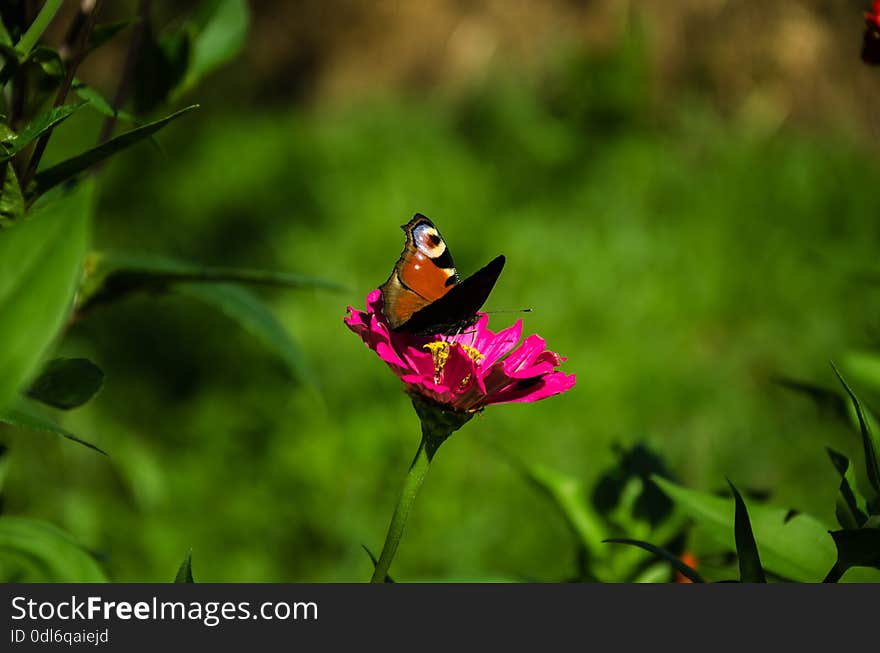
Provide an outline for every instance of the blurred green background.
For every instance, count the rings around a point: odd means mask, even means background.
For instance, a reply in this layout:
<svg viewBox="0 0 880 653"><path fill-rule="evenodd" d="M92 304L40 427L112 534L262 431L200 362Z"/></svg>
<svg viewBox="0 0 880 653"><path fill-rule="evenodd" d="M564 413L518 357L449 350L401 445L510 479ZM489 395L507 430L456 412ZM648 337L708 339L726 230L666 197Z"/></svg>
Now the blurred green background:
<svg viewBox="0 0 880 653"><path fill-rule="evenodd" d="M348 291L261 291L299 347L308 373L294 378L272 352L230 320L183 296L145 294L96 309L69 329L58 351L95 360L107 373L103 391L92 403L60 418L66 427L109 451L109 459L62 439L1 427L0 436L10 447L3 511L49 520L97 553L113 581L168 581L190 547L197 581L362 581L372 572L362 544L378 552L407 466L418 444L418 422L397 378L341 323L347 305L362 308L365 294L386 279L403 243L400 226L418 210L435 220L465 276L500 252L509 260L486 308L533 308L523 318L525 333L540 333L579 379L572 392L539 403L492 407L453 436L439 454L420 495L392 571L400 579L565 579L575 572L573 537L550 503L497 454L498 449L593 482L614 459L612 445L645 442L662 455L679 481L703 490L722 488L725 478L833 522L837 478L822 447L858 452L852 433L773 381L783 375L834 387L829 363L878 346L880 297L864 275L877 265L880 205L878 74L859 62L862 2L793 2L784 11L767 3L483 2L439 2L252 2L250 33L243 54L183 98L202 107L158 135L161 150L144 143L117 158L103 172L95 239L97 248L159 254L206 264L279 269L341 282ZM101 117L80 112L53 136L47 162L94 143ZM125 42L89 64L82 76L111 95ZM170 24L189 4L155 3ZM493 315L489 326L506 327L516 315ZM135 2L113 10L132 14Z"/></svg>

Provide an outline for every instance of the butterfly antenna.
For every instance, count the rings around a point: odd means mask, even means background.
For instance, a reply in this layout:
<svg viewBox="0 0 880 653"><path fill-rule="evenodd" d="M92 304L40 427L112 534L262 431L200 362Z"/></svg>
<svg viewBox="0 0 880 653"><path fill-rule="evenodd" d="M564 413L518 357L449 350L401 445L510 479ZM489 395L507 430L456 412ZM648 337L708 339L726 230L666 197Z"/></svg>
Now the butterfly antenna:
<svg viewBox="0 0 880 653"><path fill-rule="evenodd" d="M490 310L484 311L488 314L516 313L529 313L534 310L531 308L522 308L520 309L508 309Z"/></svg>

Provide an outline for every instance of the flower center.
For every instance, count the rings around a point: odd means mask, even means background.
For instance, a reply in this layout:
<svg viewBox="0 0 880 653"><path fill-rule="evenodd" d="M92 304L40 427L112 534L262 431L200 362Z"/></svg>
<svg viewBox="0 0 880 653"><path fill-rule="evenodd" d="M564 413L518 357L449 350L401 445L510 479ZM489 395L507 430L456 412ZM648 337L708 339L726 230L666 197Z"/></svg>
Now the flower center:
<svg viewBox="0 0 880 653"><path fill-rule="evenodd" d="M475 348L461 343L444 341L440 340L427 343L423 347L431 352L434 369L434 381L438 384L441 382L443 370L449 358L451 347L456 346L461 347L466 354L476 363L486 357ZM469 377L469 375L465 380L465 384Z"/></svg>

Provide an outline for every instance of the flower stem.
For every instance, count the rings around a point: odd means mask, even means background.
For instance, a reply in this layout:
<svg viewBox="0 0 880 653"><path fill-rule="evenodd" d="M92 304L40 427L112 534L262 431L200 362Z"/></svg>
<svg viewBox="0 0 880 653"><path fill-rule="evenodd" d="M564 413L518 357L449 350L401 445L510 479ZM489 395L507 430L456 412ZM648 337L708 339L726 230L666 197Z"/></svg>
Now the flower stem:
<svg viewBox="0 0 880 653"><path fill-rule="evenodd" d="M405 525L413 504L430 465L432 455L429 455L428 446L425 438L423 438L409 469L396 507L391 520L380 557L376 565L370 583L381 583L385 581L389 569L403 534Z"/></svg>

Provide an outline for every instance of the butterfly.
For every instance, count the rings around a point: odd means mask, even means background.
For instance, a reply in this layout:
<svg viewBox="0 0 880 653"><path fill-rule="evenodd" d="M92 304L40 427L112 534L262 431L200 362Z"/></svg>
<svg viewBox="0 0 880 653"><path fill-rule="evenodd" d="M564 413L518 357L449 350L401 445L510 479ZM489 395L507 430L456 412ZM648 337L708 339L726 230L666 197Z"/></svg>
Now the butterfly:
<svg viewBox="0 0 880 653"><path fill-rule="evenodd" d="M867 64L876 65L880 64L880 1L875 0L871 13L866 11L865 16L866 25L863 40L861 55L862 60Z"/></svg>
<svg viewBox="0 0 880 653"><path fill-rule="evenodd" d="M501 254L468 278L461 280L454 265L453 260L444 240L431 220L417 212L410 221L401 227L407 236L404 248L389 277L380 287L386 319L392 330L416 334L455 333L475 323L477 319L477 312L483 305L495 284L505 263L505 257Z"/></svg>

